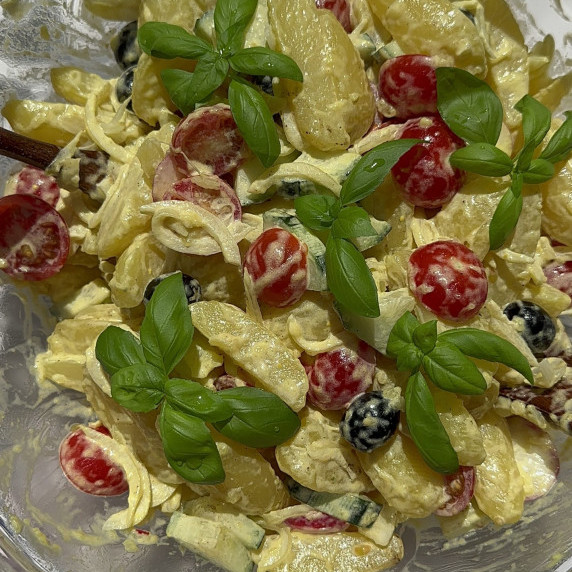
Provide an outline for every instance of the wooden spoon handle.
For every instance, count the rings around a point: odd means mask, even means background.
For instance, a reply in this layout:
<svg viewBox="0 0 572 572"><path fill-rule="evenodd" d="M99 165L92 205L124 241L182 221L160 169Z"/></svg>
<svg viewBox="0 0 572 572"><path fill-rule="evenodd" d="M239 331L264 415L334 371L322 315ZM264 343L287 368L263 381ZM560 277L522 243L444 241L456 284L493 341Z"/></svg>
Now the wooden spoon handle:
<svg viewBox="0 0 572 572"><path fill-rule="evenodd" d="M62 148L55 145L35 140L0 127L0 154L10 158L18 160L28 164L45 170L53 161Z"/></svg>

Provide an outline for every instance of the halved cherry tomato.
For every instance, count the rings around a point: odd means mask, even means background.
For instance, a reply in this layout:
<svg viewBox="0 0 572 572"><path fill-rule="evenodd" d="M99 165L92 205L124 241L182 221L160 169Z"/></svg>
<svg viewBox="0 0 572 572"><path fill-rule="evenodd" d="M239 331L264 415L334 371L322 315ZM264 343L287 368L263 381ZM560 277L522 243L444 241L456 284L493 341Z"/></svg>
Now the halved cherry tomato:
<svg viewBox="0 0 572 572"><path fill-rule="evenodd" d="M118 465L110 460L103 449L89 441L84 432L80 429L68 434L60 444L59 453L60 465L65 476L73 486L85 493L98 496L114 496L124 494L128 489L128 484L123 469ZM106 427L100 426L96 430L106 436L112 438Z"/></svg>
<svg viewBox="0 0 572 572"><path fill-rule="evenodd" d="M353 28L351 24L350 13L350 6L346 0L315 0L315 3L318 8L322 8L330 10L336 17L344 29L348 34L352 32Z"/></svg>
<svg viewBox="0 0 572 572"><path fill-rule="evenodd" d="M310 511L304 515L288 518L283 522L290 528L311 534L329 534L344 531L349 527L349 523L319 511Z"/></svg>
<svg viewBox="0 0 572 572"><path fill-rule="evenodd" d="M16 194L23 194L35 196L47 202L50 206L55 207L60 196L60 188L55 178L47 174L41 169L31 166L25 166L18 174L16 185Z"/></svg>
<svg viewBox="0 0 572 572"><path fill-rule="evenodd" d="M488 282L484 267L476 255L461 243L450 240L441 240L417 248L410 257L408 267L409 286L416 298L439 318L456 321L468 320L477 314L486 300L488 289Z"/></svg>
<svg viewBox="0 0 572 572"><path fill-rule="evenodd" d="M152 196L154 201L162 201L167 193L171 191L173 184L189 176L191 173L186 170L181 171L178 166L178 164L172 152L168 151L164 158L158 165L156 169L153 181Z"/></svg>
<svg viewBox="0 0 572 572"><path fill-rule="evenodd" d="M259 300L271 306L278 307L288 306L298 301L305 292L307 285L307 246L291 233L281 228L270 228L263 232L251 245L245 256L244 271L248 273L253 281L256 294Z"/></svg>
<svg viewBox="0 0 572 572"><path fill-rule="evenodd" d="M572 297L572 259L559 264L554 263L547 266L543 269L544 274L546 277L548 284L556 288Z"/></svg>
<svg viewBox="0 0 572 572"><path fill-rule="evenodd" d="M466 508L470 503L474 493L475 481L475 472L473 467L465 466L461 466L457 472L453 474L445 476L445 489L449 499L440 508L435 511L435 514L441 516L452 516L459 513Z"/></svg>
<svg viewBox="0 0 572 572"><path fill-rule="evenodd" d="M15 194L0 198L0 269L15 278L30 281L36 281L46 279L60 271L66 260L69 252L70 238L67 226L60 214L44 200L30 194Z"/></svg>

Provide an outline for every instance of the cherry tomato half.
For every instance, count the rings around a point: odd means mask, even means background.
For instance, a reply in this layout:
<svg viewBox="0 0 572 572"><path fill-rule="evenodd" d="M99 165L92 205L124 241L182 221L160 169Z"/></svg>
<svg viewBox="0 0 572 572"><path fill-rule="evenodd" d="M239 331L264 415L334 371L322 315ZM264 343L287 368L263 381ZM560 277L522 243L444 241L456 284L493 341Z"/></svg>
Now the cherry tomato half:
<svg viewBox="0 0 572 572"><path fill-rule="evenodd" d="M33 195L47 202L50 206L55 207L60 196L60 188L55 178L47 174L41 169L31 166L25 166L18 174L16 185L16 194L24 194Z"/></svg>
<svg viewBox="0 0 572 572"><path fill-rule="evenodd" d="M567 294L572 297L572 261L569 260L559 264L555 263L546 266L543 270L544 274L546 277L548 284Z"/></svg>
<svg viewBox="0 0 572 572"><path fill-rule="evenodd" d="M336 17L344 29L348 34L352 32L353 28L351 23L350 12L350 6L346 0L315 0L316 7L330 10Z"/></svg>
<svg viewBox="0 0 572 572"><path fill-rule="evenodd" d="M297 530L310 534L329 534L344 531L349 527L349 523L319 511L310 511L304 515L287 518L284 522L288 527Z"/></svg>
<svg viewBox="0 0 572 572"><path fill-rule="evenodd" d="M453 474L445 476L445 489L448 499L435 513L440 516L452 516L459 513L465 509L470 503L474 493L475 481L475 472L473 467L467 466L461 466L457 472Z"/></svg>

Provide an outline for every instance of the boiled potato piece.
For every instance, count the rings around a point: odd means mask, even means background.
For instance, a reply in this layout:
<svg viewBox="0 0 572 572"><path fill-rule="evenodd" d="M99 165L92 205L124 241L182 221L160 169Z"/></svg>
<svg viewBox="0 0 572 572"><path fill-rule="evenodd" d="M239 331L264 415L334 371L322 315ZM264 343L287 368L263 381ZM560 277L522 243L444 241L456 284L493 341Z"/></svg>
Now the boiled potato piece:
<svg viewBox="0 0 572 572"><path fill-rule="evenodd" d="M68 66L65 67L53 68L50 71L51 81L55 92L70 103L85 106L89 95L102 89L106 81L96 74L87 72L79 68Z"/></svg>
<svg viewBox="0 0 572 572"><path fill-rule="evenodd" d="M117 2L117 0L84 0L84 6L90 11L98 16L109 20L126 21L130 21L137 18L140 2L142 0L122 0L121 2Z"/></svg>
<svg viewBox="0 0 572 572"><path fill-rule="evenodd" d="M552 179L541 185L543 201L542 202L542 228L551 238L568 246L572 246L572 159L570 159Z"/></svg>

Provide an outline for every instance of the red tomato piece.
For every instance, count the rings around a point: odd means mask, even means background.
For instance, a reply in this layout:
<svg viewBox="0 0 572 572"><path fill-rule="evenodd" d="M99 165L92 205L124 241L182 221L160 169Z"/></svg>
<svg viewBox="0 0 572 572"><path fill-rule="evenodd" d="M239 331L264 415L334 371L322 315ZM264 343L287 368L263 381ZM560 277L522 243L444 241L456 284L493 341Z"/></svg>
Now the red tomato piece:
<svg viewBox="0 0 572 572"><path fill-rule="evenodd" d="M397 118L408 119L417 116L437 113L437 85L435 68L430 57L421 55L403 55L388 60L380 67L379 76L379 93L389 104L395 108Z"/></svg>
<svg viewBox="0 0 572 572"><path fill-rule="evenodd" d="M185 170L183 171L179 170L177 161L175 160L174 155L170 150L156 168L153 181L152 196L154 201L162 201L167 193L171 191L173 185L177 182L187 177L191 174Z"/></svg>
<svg viewBox="0 0 572 572"><path fill-rule="evenodd" d="M352 32L353 28L351 23L350 12L350 6L346 0L315 0L316 7L331 10L344 29L348 34Z"/></svg>
<svg viewBox="0 0 572 572"><path fill-rule="evenodd" d="M44 200L30 194L15 194L0 198L0 268L14 278L30 281L36 281L46 279L60 271L66 260L69 252L70 238L67 226L60 214Z"/></svg>
<svg viewBox="0 0 572 572"><path fill-rule="evenodd" d="M452 167L447 158L457 149L464 146L464 142L454 134L438 116L409 119L399 131L397 138L402 139L407 138L420 139L425 142L416 145L403 155L391 170L394 179L397 183L405 199L413 205L428 208L434 208L439 207L450 201L462 186L465 179L464 171Z"/></svg>
<svg viewBox="0 0 572 572"><path fill-rule="evenodd" d="M219 176L229 172L236 168L248 156L248 149L231 113L230 108L225 105L219 104L214 106L200 108L190 114L180 122L173 134L171 145L173 156L179 169L184 172L190 172L194 170L189 162L199 162L212 168L214 174Z"/></svg>
<svg viewBox="0 0 572 572"><path fill-rule="evenodd" d="M122 468L111 460L102 448L90 442L82 430L79 429L68 434L60 444L59 453L60 465L65 476L73 486L85 493L97 496L114 496L124 494L128 489L128 483ZM101 425L97 430L111 439L109 431Z"/></svg>
<svg viewBox="0 0 572 572"><path fill-rule="evenodd" d="M308 397L311 403L323 410L343 410L354 397L364 392L372 385L375 372L376 357L374 349L364 342L360 340L357 352L349 348L345 347L316 355L315 363L309 369L308 377L309 381Z"/></svg>
<svg viewBox="0 0 572 572"><path fill-rule="evenodd" d="M572 297L572 261L568 261L558 264L559 263L550 264L543 269L544 274L546 277L548 284L556 288Z"/></svg>
<svg viewBox="0 0 572 572"><path fill-rule="evenodd" d="M465 466L461 466L457 472L453 474L445 476L445 488L448 499L445 504L435 511L435 514L441 516L452 516L457 514L464 510L470 503L474 493L475 481L475 472L473 467Z"/></svg>
<svg viewBox="0 0 572 572"><path fill-rule="evenodd" d="M417 248L410 257L408 265L409 286L417 300L425 306L438 317L446 320L459 321L468 320L477 314L486 300L488 289L487 277L482 263L473 252L461 243L454 241L441 240Z"/></svg>
<svg viewBox="0 0 572 572"><path fill-rule="evenodd" d="M283 307L291 305L298 301L305 292L307 285L307 246L291 233L281 228L270 228L265 231L252 243L245 256L244 269L251 277L257 297L262 302L275 307Z"/></svg>
<svg viewBox="0 0 572 572"><path fill-rule="evenodd" d="M60 188L55 178L47 174L41 169L31 166L26 166L18 174L16 185L16 194L25 194L35 196L47 202L50 206L55 207L60 196Z"/></svg>
<svg viewBox="0 0 572 572"><path fill-rule="evenodd" d="M349 527L349 523L319 511L310 511L304 515L287 518L284 522L287 526L293 529L312 534L329 534L344 531Z"/></svg>

